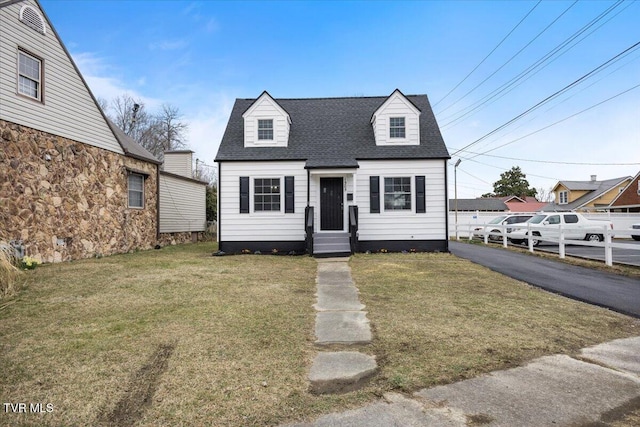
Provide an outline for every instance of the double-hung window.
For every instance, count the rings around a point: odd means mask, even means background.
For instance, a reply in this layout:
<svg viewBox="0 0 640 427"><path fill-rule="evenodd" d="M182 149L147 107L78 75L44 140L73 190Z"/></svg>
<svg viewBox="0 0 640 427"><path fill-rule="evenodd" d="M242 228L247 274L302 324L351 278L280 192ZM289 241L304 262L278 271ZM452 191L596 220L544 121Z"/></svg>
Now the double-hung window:
<svg viewBox="0 0 640 427"><path fill-rule="evenodd" d="M273 140L273 119L258 119L258 140Z"/></svg>
<svg viewBox="0 0 640 427"><path fill-rule="evenodd" d="M280 211L281 201L281 191L280 178L254 178L254 212L269 211Z"/></svg>
<svg viewBox="0 0 640 427"><path fill-rule="evenodd" d="M18 54L18 93L40 101L42 100L42 60L19 49Z"/></svg>
<svg viewBox="0 0 640 427"><path fill-rule="evenodd" d="M141 209L144 208L144 176L141 174L133 173L129 173L128 178L128 206L131 208L137 208Z"/></svg>
<svg viewBox="0 0 640 427"><path fill-rule="evenodd" d="M411 210L411 177L384 177L384 207L385 211L407 210Z"/></svg>
<svg viewBox="0 0 640 427"><path fill-rule="evenodd" d="M559 204L568 204L568 191L560 191L559 194Z"/></svg>
<svg viewBox="0 0 640 427"><path fill-rule="evenodd" d="M389 119L390 131L390 138L406 138L405 125L405 117L392 117Z"/></svg>

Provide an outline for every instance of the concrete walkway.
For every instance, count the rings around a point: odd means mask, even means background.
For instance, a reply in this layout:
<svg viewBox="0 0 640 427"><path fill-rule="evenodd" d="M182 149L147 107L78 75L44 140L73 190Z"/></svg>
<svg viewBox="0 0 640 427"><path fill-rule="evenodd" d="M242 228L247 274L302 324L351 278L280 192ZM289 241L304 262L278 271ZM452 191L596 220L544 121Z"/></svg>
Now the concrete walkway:
<svg viewBox="0 0 640 427"><path fill-rule="evenodd" d="M368 345L372 338L371 331L364 307L359 300L358 291L351 277L348 258L318 258L317 291L317 303L314 307L317 311L315 330L316 338L316 345L329 350L335 345L349 346ZM355 351L328 351L317 354L309 373L310 391L314 393L331 393L352 391L361 387L377 370L375 357Z"/></svg>
<svg viewBox="0 0 640 427"><path fill-rule="evenodd" d="M354 410L326 415L313 422L291 425L299 427L358 426L378 427L399 426L459 427L470 425L540 427L603 426L634 410L640 409L640 336L611 342L583 349L578 356L557 355L541 357L524 366L492 373L453 384L421 390L408 397L393 393L386 394L382 400Z"/></svg>

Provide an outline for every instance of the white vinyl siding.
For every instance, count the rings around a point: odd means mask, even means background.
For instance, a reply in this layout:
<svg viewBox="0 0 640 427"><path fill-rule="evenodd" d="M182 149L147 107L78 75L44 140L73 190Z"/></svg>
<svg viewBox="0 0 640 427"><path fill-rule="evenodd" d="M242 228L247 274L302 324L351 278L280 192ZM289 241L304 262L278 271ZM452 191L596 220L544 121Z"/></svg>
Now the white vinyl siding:
<svg viewBox="0 0 640 427"><path fill-rule="evenodd" d="M266 146L281 147L286 147L288 144L290 126L288 114L271 98L264 93L243 115L244 121L244 147L262 147ZM272 120L271 132L267 132L266 127L260 132L259 126L265 126L268 120Z"/></svg>
<svg viewBox="0 0 640 427"><path fill-rule="evenodd" d="M122 154L123 151L104 119L89 92L60 43L46 21L46 35L37 32L19 20L21 6L27 4L39 10L38 4L32 0L13 4L0 8L1 35L0 52L0 119ZM16 83L16 68L20 49L43 60L41 89L44 93L43 102L37 103L25 96L20 96Z"/></svg>
<svg viewBox="0 0 640 427"><path fill-rule="evenodd" d="M360 167L357 172L356 179L357 188L356 195L356 201L359 208L359 240L364 241L387 240L442 240L447 238L446 228L445 169L446 161L439 159L435 160L403 160L359 161ZM370 176L380 176L381 198L384 191L384 177L411 177L412 192L411 199L412 210L389 211L382 209L380 213L370 213L370 203L369 180ZM415 176L425 176L425 197L426 213L415 213Z"/></svg>
<svg viewBox="0 0 640 427"><path fill-rule="evenodd" d="M192 179L192 152L176 153L171 153L169 152L164 154L163 171L187 177Z"/></svg>
<svg viewBox="0 0 640 427"><path fill-rule="evenodd" d="M303 241L305 237L304 222L304 215L307 197L307 173L304 167L306 163L298 161L268 161L266 162L224 162L220 163L219 202L219 215L220 229L218 237L219 241ZM284 176L294 176L294 191L295 213L284 213L284 196L281 200L281 210L276 212L256 212L253 205L254 187L254 178L280 178L281 194L284 194ZM240 190L239 185L240 177L249 177L250 187L250 213L240 214Z"/></svg>
<svg viewBox="0 0 640 427"><path fill-rule="evenodd" d="M395 91L374 114L372 122L376 143L376 145L419 145L420 141L419 112L408 100L399 93ZM400 133L397 119L404 118L404 135L400 136Z"/></svg>
<svg viewBox="0 0 640 427"><path fill-rule="evenodd" d="M206 185L191 181L170 176L160 173L159 178L159 233L192 232L204 231L206 228Z"/></svg>

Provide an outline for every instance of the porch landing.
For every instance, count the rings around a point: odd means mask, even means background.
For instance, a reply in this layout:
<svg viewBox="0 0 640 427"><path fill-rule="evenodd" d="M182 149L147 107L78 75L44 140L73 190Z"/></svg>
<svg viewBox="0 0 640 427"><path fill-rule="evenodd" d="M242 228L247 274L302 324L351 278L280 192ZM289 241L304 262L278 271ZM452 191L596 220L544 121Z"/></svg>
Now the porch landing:
<svg viewBox="0 0 640 427"><path fill-rule="evenodd" d="M349 233L343 232L333 232L329 233L314 233L313 238L313 253L314 257L347 257L351 255L350 238Z"/></svg>

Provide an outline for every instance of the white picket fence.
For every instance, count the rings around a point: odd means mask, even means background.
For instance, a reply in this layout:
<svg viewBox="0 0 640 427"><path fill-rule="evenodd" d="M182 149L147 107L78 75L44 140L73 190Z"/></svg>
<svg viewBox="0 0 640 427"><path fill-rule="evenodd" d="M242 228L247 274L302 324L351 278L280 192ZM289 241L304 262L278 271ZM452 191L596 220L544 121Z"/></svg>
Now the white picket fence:
<svg viewBox="0 0 640 427"><path fill-rule="evenodd" d="M607 266L613 266L613 248L636 250L640 250L640 245L627 243L622 240L613 241L613 237L622 238L631 237L631 224L640 222L640 218L637 214L609 214L605 217L588 214L586 218L609 220L601 226L585 228L579 228L585 235L592 234L605 236L603 242L568 239L564 236L569 231L577 229L561 224L557 230L558 238L534 236L531 239L527 238L529 252L534 253L534 240L544 242L559 244L559 258L564 259L566 255L566 244L603 248L605 252L605 262ZM508 245L507 230L526 229L528 236L532 236L532 231L546 229L545 225L525 223L521 225L509 224L505 225L499 224L488 224L488 221L500 215L494 215L485 222L461 223L459 214L457 227L453 223L454 237L459 240L463 236L469 240L473 239L474 229L483 228L474 234L481 234L485 244L488 244L489 235L499 236L505 249ZM613 221L613 215L617 216L617 221ZM611 221L614 225L613 229L609 226ZM499 234L491 230L500 230ZM616 228L617 223L620 228Z"/></svg>

